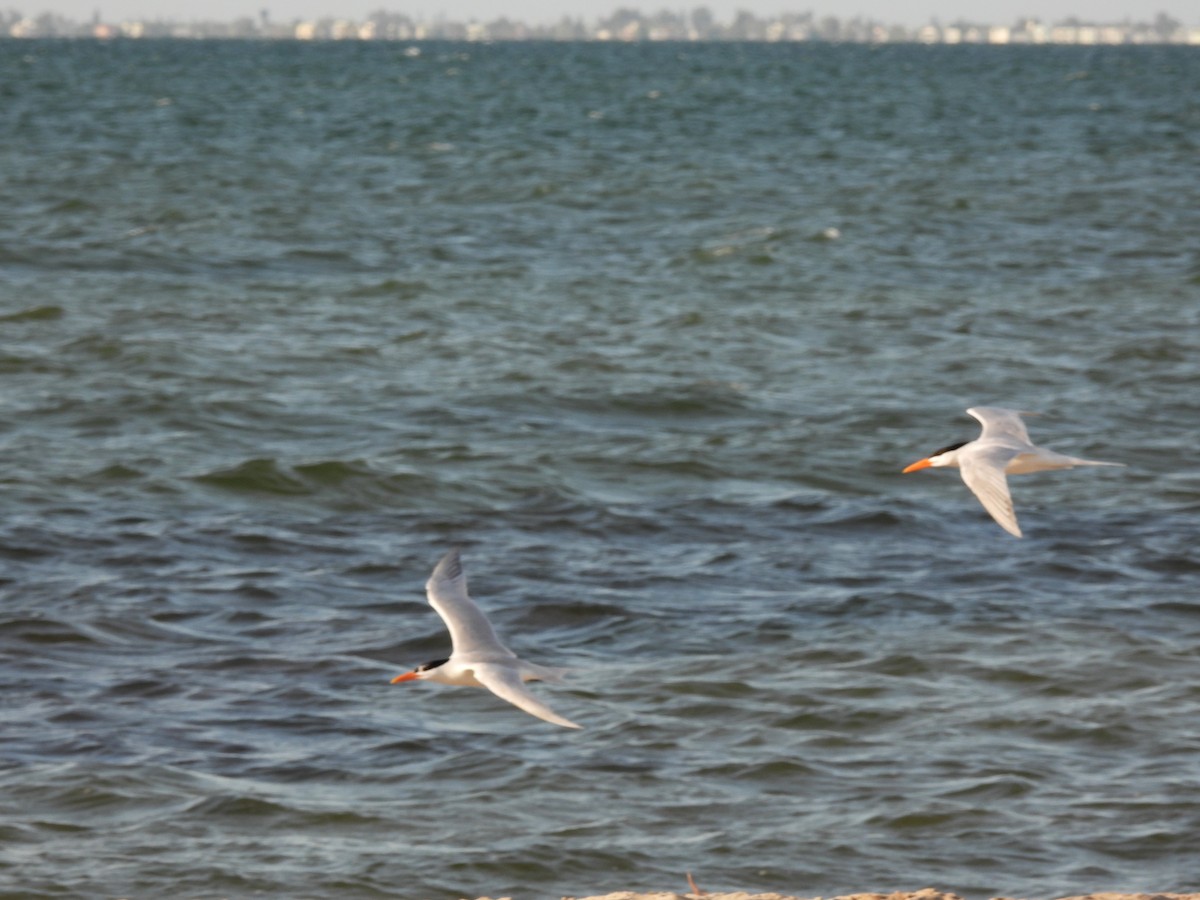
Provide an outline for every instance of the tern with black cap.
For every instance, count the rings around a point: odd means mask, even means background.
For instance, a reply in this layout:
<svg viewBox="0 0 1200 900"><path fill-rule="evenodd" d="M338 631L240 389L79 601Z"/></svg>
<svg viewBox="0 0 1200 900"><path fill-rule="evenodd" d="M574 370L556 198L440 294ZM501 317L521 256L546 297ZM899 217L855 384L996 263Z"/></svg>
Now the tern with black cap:
<svg viewBox="0 0 1200 900"><path fill-rule="evenodd" d="M487 618L468 594L467 581L458 549L453 549L440 560L426 584L428 601L444 621L449 631L453 648L449 657L424 664L391 680L393 684L415 680L428 680L450 685L484 688L529 714L563 727L578 729L582 727L555 713L525 686L526 681L561 681L561 670L538 665L519 658L500 642Z"/></svg>
<svg viewBox="0 0 1200 900"><path fill-rule="evenodd" d="M1031 442L1020 413L1014 410L996 407L972 407L966 412L983 424L982 433L978 439L946 446L903 469L903 474L930 467L958 467L963 480L998 524L1012 535L1021 537L1007 482L1007 475L1021 474L1080 466L1121 466L1125 464L1082 459L1065 455L1035 445Z"/></svg>

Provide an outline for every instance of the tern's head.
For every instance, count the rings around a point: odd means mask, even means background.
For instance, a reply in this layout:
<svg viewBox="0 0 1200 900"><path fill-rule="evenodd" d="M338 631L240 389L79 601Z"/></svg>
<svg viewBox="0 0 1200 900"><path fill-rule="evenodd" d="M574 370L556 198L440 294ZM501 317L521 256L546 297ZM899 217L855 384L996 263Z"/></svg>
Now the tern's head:
<svg viewBox="0 0 1200 900"><path fill-rule="evenodd" d="M393 684L413 680L423 680L433 677L439 668L446 663L449 659L441 659L423 664L411 671L395 677L391 682Z"/></svg>
<svg viewBox="0 0 1200 900"><path fill-rule="evenodd" d="M958 466L957 451L968 442L959 442L939 449L927 457L912 464L903 469L901 473L908 473L929 467Z"/></svg>

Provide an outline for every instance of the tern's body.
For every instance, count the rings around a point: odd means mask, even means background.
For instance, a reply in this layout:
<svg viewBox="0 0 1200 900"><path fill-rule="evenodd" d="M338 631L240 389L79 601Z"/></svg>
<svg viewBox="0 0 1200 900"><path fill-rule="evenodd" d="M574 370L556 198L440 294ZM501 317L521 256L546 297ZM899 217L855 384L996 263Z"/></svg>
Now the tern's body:
<svg viewBox="0 0 1200 900"><path fill-rule="evenodd" d="M470 597L458 550L447 553L436 567L426 585L428 601L444 621L450 633L453 649L449 658L428 663L395 678L392 683L413 680L429 680L451 685L485 688L528 713L551 723L570 728L582 727L555 713L526 688L524 682L534 680L560 681L561 677L559 670L534 664L519 658L500 642L487 618Z"/></svg>
<svg viewBox="0 0 1200 900"><path fill-rule="evenodd" d="M1013 507L1006 476L1079 466L1120 466L1124 464L1090 460L1068 456L1034 445L1018 412L998 407L972 407L966 412L982 423L982 433L976 440L945 447L904 469L906 473L929 467L958 467L964 481L999 525L1016 537L1022 536Z"/></svg>

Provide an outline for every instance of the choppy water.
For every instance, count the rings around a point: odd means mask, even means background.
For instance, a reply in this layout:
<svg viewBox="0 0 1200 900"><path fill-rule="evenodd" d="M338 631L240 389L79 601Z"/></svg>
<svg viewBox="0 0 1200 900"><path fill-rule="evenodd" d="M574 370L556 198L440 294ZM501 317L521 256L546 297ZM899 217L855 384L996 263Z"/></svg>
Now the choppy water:
<svg viewBox="0 0 1200 900"><path fill-rule="evenodd" d="M1195 889L1200 883L1200 478L1195 464L1200 395L1200 54L1191 49L682 46L405 46L0 42L0 897L539 898L629 888L683 889L687 869L706 887L832 892L922 886L1041 897L1084 889ZM570 686L538 690L585 731L554 729L479 691L387 683L390 677L449 648L421 586L451 544L462 543L474 592L518 653L576 670ZM1032 436L1059 450L1129 464L1014 479L1024 541L1003 534L950 471L900 476L902 466L976 430L962 409L986 402L1042 411Z"/></svg>

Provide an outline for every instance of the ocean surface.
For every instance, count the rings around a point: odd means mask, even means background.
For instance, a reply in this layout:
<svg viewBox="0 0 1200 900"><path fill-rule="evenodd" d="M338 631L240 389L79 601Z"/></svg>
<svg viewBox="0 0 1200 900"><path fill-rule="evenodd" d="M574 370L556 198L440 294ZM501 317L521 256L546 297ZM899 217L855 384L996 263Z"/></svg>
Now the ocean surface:
<svg viewBox="0 0 1200 900"><path fill-rule="evenodd" d="M0 898L555 898L624 889L743 889L815 894L937 886L977 898L1200 886L1200 49L765 45L523 45L0 42ZM573 671L568 683L533 688L582 732L553 727L482 691L389 679L450 650L446 629L424 598L424 579L449 547L461 546L473 593L516 653ZM966 407L991 404L1029 410L1032 438L1060 451L1128 465L1014 477L1021 541L1001 531L951 470L900 475L904 465L979 432Z"/></svg>

